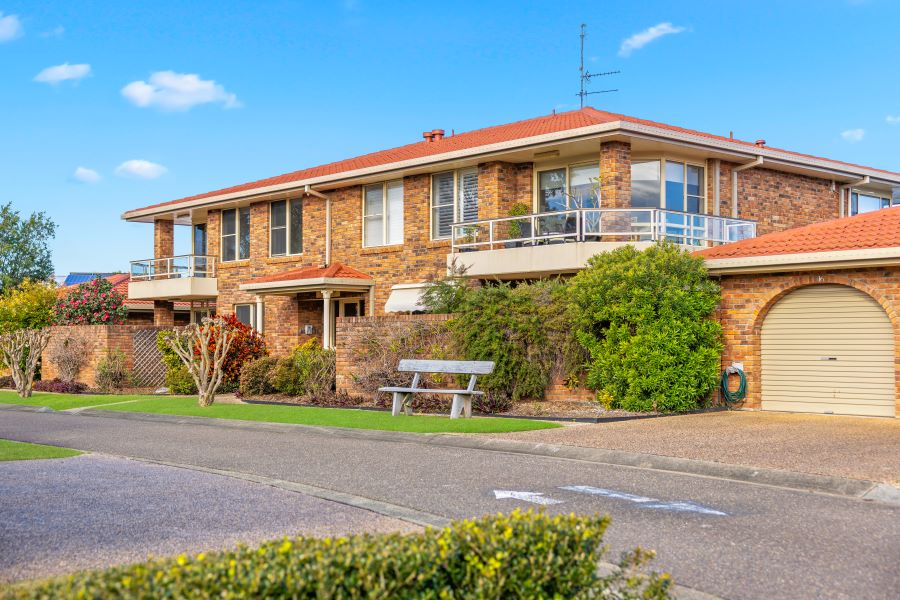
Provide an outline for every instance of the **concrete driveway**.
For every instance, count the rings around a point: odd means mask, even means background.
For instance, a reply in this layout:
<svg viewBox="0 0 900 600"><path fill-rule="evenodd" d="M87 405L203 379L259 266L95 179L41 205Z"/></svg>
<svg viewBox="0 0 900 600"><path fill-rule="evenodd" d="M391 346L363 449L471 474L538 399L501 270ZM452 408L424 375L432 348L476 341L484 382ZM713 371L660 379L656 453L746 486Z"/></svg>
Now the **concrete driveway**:
<svg viewBox="0 0 900 600"><path fill-rule="evenodd" d="M898 484L900 480L900 419L890 419L741 411L730 411L592 424L580 424L558 429L491 435L499 438L608 449L769 468Z"/></svg>
<svg viewBox="0 0 900 600"><path fill-rule="evenodd" d="M145 560L149 555L162 556L213 550L295 535L331 536L362 532L415 530L409 523L348 506L294 492L222 476L108 456L84 455L65 459L0 462L0 582L49 576L85 569Z"/></svg>

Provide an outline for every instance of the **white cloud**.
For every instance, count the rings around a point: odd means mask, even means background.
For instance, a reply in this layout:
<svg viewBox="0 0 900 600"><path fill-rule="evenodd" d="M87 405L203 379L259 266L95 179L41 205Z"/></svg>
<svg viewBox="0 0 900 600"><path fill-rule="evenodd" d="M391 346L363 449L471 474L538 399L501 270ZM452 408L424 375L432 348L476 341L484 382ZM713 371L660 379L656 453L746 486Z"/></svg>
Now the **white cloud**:
<svg viewBox="0 0 900 600"><path fill-rule="evenodd" d="M155 179L160 177L165 174L168 170L165 166L145 160L139 159L132 159L124 162L117 167L115 171L118 176L131 177L145 179Z"/></svg>
<svg viewBox="0 0 900 600"><path fill-rule="evenodd" d="M890 115L889 114L886 118L886 122L891 125L896 125L900 124L900 116Z"/></svg>
<svg viewBox="0 0 900 600"><path fill-rule="evenodd" d="M46 68L39 73L34 77L34 81L48 83L54 85L67 80L79 80L91 74L91 68L89 64L73 64L66 63Z"/></svg>
<svg viewBox="0 0 900 600"><path fill-rule="evenodd" d="M853 143L859 142L863 139L865 134L865 130L861 128L852 129L846 130L841 133L841 137L846 141Z"/></svg>
<svg viewBox="0 0 900 600"><path fill-rule="evenodd" d="M62 36L65 32L65 28L61 25L49 30L41 33L40 36L44 38L49 38L58 37Z"/></svg>
<svg viewBox="0 0 900 600"><path fill-rule="evenodd" d="M99 182L102 178L98 172L92 169L80 166L78 166L75 170L72 176L73 180L83 183L88 183L90 184Z"/></svg>
<svg viewBox="0 0 900 600"><path fill-rule="evenodd" d="M123 96L138 107L154 107L171 111L185 111L197 105L208 103L220 103L226 108L237 108L241 106L235 94L227 92L224 87L212 80L201 80L197 74L182 74L171 71L159 71L150 75L149 82L137 81L130 83L120 90Z"/></svg>
<svg viewBox="0 0 900 600"><path fill-rule="evenodd" d="M20 21L17 15L13 15L3 16L4 12L0 11L0 43L12 41L22 36L24 32Z"/></svg>
<svg viewBox="0 0 900 600"><path fill-rule="evenodd" d="M674 26L669 22L664 22L653 26L643 31L634 34L623 41L618 54L622 57L628 57L634 51L642 48L657 39L664 36L684 32L686 29L680 26Z"/></svg>

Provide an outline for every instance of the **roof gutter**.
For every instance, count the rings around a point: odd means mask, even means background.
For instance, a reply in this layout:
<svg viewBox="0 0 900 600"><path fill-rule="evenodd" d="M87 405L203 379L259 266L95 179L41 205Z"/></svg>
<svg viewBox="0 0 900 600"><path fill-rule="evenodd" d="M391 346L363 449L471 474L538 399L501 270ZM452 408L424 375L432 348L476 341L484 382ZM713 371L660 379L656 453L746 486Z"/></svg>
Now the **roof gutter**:
<svg viewBox="0 0 900 600"><path fill-rule="evenodd" d="M847 200L850 200L847 193L851 188L859 186L870 184L870 177L867 175L856 181L841 185L840 190L840 203L839 216L842 218L850 212Z"/></svg>
<svg viewBox="0 0 900 600"><path fill-rule="evenodd" d="M731 194L732 198L732 218L738 218L739 209L738 204L738 172L754 168L760 166L764 163L764 156L757 156L754 161L732 168L732 190Z"/></svg>
<svg viewBox="0 0 900 600"><path fill-rule="evenodd" d="M876 267L881 266L891 266L900 264L900 247L876 248L826 251L726 258L705 258L704 262L711 275L723 275L745 273L789 272L800 271Z"/></svg>

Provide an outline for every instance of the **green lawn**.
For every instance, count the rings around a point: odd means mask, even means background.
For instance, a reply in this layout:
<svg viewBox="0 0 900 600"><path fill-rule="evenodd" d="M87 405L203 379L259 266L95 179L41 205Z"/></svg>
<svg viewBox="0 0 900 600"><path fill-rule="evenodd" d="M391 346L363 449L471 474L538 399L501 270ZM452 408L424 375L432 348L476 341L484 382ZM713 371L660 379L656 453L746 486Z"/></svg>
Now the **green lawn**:
<svg viewBox="0 0 900 600"><path fill-rule="evenodd" d="M466 433L481 433L523 431L559 427L557 423L519 419L481 418L450 420L448 416L405 416L392 417L389 413L360 410L295 406L251 405L234 405L218 404L205 408L199 407L195 398L171 397L147 397L147 399L132 403L98 407L103 410L151 413L308 425L425 433L455 432Z"/></svg>
<svg viewBox="0 0 900 600"><path fill-rule="evenodd" d="M0 461L10 461L40 459L63 458L80 455L78 451L65 448L11 441L10 440L0 439Z"/></svg>
<svg viewBox="0 0 900 600"><path fill-rule="evenodd" d="M57 410L65 410L90 406L147 398L147 396L133 395L81 395L55 394L36 392L31 397L26 399L20 398L16 392L8 390L0 390L0 404L10 404L47 407Z"/></svg>

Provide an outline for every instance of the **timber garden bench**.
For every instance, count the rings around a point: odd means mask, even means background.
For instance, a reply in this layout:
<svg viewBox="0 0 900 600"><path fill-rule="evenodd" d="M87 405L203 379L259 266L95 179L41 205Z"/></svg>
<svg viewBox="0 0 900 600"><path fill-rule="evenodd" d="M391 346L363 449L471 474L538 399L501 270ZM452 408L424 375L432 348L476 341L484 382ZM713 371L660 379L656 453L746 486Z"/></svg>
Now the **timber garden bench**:
<svg viewBox="0 0 900 600"><path fill-rule="evenodd" d="M414 373L410 387L385 387L379 388L379 392L389 392L393 394L392 415L397 417L403 409L408 414L412 414L411 402L413 394L421 393L453 395L450 419L455 419L461 416L471 417L472 409L472 397L483 395L481 391L475 390L475 386L478 375L488 375L494 370L494 363L490 361L415 360L404 359L399 362L397 372L409 372ZM422 374L437 373L456 375L470 375L467 389L428 389L419 386Z"/></svg>

